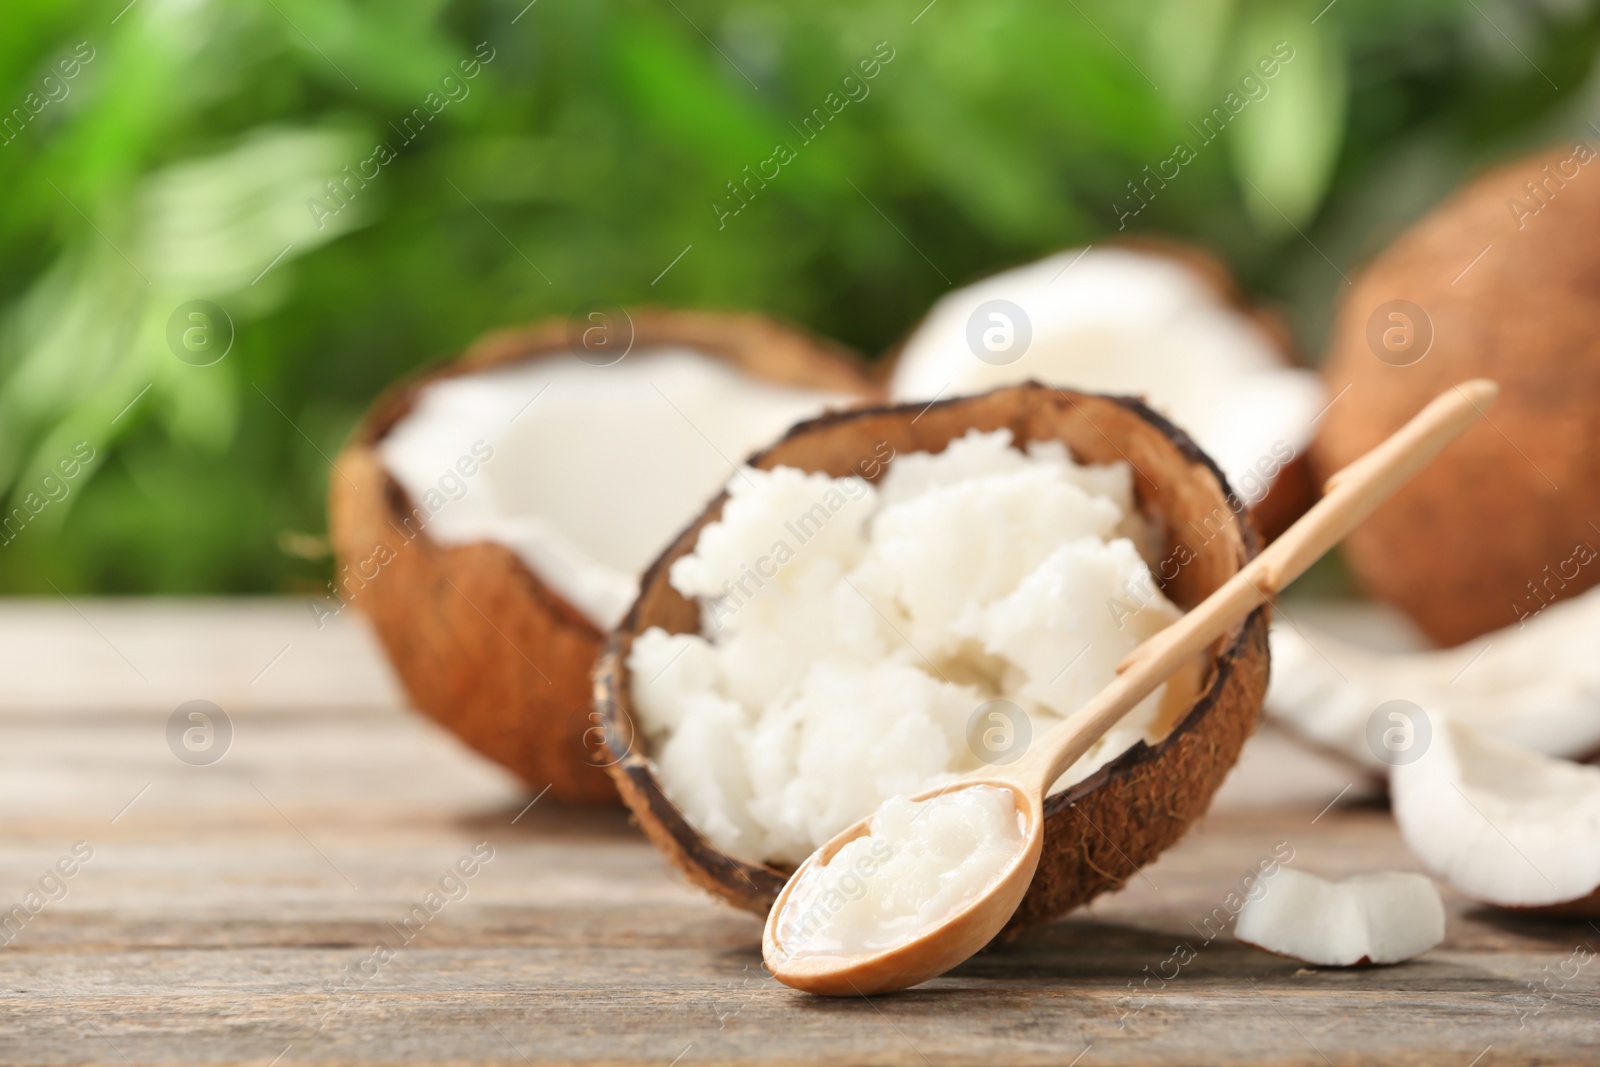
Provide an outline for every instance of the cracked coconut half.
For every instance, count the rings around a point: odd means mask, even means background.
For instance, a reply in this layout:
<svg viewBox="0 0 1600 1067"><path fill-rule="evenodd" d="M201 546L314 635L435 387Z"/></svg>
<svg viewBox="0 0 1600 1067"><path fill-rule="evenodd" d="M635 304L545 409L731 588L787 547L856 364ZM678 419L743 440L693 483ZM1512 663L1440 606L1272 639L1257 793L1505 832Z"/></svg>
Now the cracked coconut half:
<svg viewBox="0 0 1600 1067"><path fill-rule="evenodd" d="M1020 756L1027 744L1100 691L1129 651L1227 579L1254 553L1256 540L1216 470L1186 437L1136 402L1027 385L942 403L865 409L803 423L729 479L726 490L650 569L636 604L611 639L596 682L619 787L650 837L700 885L744 908L765 910L793 866L829 837L891 798L933 788L968 770ZM1202 812L1256 721L1265 681L1264 616L1257 612L1145 702L1061 778L1046 806L1044 858L1013 926L1043 921L1116 886L1175 839Z"/></svg>
<svg viewBox="0 0 1600 1067"><path fill-rule="evenodd" d="M615 362L595 366L564 320L488 337L456 362L397 386L378 401L339 460L331 486L331 528L340 563L334 594L368 614L413 702L483 753L559 800L605 803L616 796L598 753L600 733L590 703L591 672L604 636L635 596L640 571L725 481L738 460L800 419L871 396L875 390L848 352L758 317L638 310L623 323L633 342Z"/></svg>
<svg viewBox="0 0 1600 1067"><path fill-rule="evenodd" d="M1145 243L1067 251L990 277L943 297L897 351L889 381L890 399L912 401L959 395L1030 380L1053 386L1137 396L1182 427L1217 464L1269 540L1286 527L1316 498L1304 462L1316 415L1326 402L1316 373L1296 365L1283 326L1273 317L1245 306L1224 265L1204 251L1174 244Z"/></svg>

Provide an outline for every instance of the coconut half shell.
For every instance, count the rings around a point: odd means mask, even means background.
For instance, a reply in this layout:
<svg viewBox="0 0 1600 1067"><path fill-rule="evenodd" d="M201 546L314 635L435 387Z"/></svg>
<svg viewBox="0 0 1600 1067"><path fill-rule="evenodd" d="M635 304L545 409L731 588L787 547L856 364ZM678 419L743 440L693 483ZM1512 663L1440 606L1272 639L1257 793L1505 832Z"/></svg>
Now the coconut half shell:
<svg viewBox="0 0 1600 1067"><path fill-rule="evenodd" d="M750 462L761 470L784 466L840 477L859 472L885 441L899 454L939 450L968 431L1008 428L1018 445L1035 440L1061 440L1081 463L1128 461L1134 468L1137 501L1164 541L1163 559L1186 560L1163 590L1179 607L1191 608L1233 575L1257 552L1259 539L1215 465L1184 434L1137 400L1072 392L1029 383L971 397L933 403L874 407L823 416L801 424ZM1153 747L1141 742L1088 778L1046 800L1043 853L1035 879L1009 927L1014 932L1049 920L1118 886L1170 845L1202 814L1258 722L1268 677L1267 612L1260 608L1213 646L1206 681L1191 707L1165 739ZM697 885L739 908L765 914L791 871L744 861L720 851L696 830L666 796L634 721L628 660L635 637L654 625L673 633L700 632L700 609L669 585L671 563L692 551L703 528L721 515L725 493L650 567L632 610L610 638L596 674L595 696L618 789L650 839Z"/></svg>
<svg viewBox="0 0 1600 1067"><path fill-rule="evenodd" d="M1313 472L1320 479L1362 454L1404 423L1423 403L1451 385L1475 377L1493 377L1502 387L1494 411L1376 511L1346 539L1341 554L1366 590L1403 610L1438 643L1451 646L1519 622L1556 600L1576 595L1599 583L1600 460L1593 445L1593 427L1600 416L1600 249L1593 236L1600 223L1600 162L1590 148L1566 146L1510 163L1479 178L1406 232L1363 271L1341 305L1323 372L1332 402L1311 449Z"/></svg>
<svg viewBox="0 0 1600 1067"><path fill-rule="evenodd" d="M986 278L944 297L883 360L890 399L905 402L978 391L1032 379L1059 386L1159 395L1165 385L1169 403L1183 394L1179 361L1196 361L1218 350L1258 352L1283 371L1293 371L1313 384L1316 379L1300 357L1289 327L1278 313L1249 301L1221 258L1199 245L1141 235L1058 255ZM1215 414L1226 428L1219 438L1230 443L1239 422L1280 406L1297 413L1298 423L1286 431L1287 439L1257 441L1260 452L1249 455L1257 469L1235 476L1234 488L1250 497L1250 516L1268 543L1317 501L1318 489L1311 479L1308 452L1318 391L1285 386L1268 395L1250 394L1228 412L1214 413L1207 407L1189 407L1191 419ZM1018 302L1031 319L1032 343L1021 358L997 368L979 361L971 337L954 338L970 327L967 310L981 310L995 299ZM1194 313L1202 302L1214 313L1203 318L1205 338L1190 337L1187 346L1170 336L1156 342L1149 333L1181 307L1194 327ZM1153 381L1137 364L1159 357L1170 361L1174 373ZM1198 292L1173 306L1174 264ZM1132 366L1116 363L1121 345L1141 353ZM1091 367L1096 360L1111 360L1115 371ZM1265 487L1240 484L1239 478L1264 479ZM1195 421L1187 427L1203 440L1205 428ZM1215 333L1216 348L1195 344ZM1228 380L1218 367L1212 374L1226 386ZM957 354L952 362L948 346L953 340ZM1226 468L1228 457L1213 455ZM1087 363L1091 380L1081 378ZM1066 316L1055 320L1051 308Z"/></svg>
<svg viewBox="0 0 1600 1067"><path fill-rule="evenodd" d="M434 382L532 360L573 358L566 318L488 335L456 361L402 382L377 399L339 458L330 488L330 534L337 554L339 595L367 615L413 703L485 756L562 802L612 803L616 797L591 709L591 674L605 635L591 620L549 586L510 547L490 541L444 546L408 523L416 507L377 455L378 442L414 409L421 391ZM722 360L758 379L866 399L878 392L852 352L758 316L633 309L633 352L677 345Z"/></svg>
<svg viewBox="0 0 1600 1067"><path fill-rule="evenodd" d="M1208 248L1169 239L1143 235L1124 238L1117 246L1172 258L1182 262L1211 285L1218 301L1248 319L1273 342L1284 366L1298 368L1307 366L1287 321L1275 310L1252 302L1240 286L1225 262ZM1302 447L1289 462L1279 469L1266 492L1249 507L1249 515L1264 543L1268 545L1315 504L1320 496L1319 485L1312 479L1308 450Z"/></svg>

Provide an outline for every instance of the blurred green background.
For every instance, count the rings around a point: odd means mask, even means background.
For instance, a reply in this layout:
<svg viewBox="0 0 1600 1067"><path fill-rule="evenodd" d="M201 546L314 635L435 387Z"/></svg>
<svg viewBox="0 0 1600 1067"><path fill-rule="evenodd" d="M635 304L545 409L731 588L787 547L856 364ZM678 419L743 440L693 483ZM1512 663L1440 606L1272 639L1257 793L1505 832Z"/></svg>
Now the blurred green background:
<svg viewBox="0 0 1600 1067"><path fill-rule="evenodd" d="M1595 135L1599 20L1594 3L1493 0L1236 0L724 2L720 0L553 0L490 2L299 0L6 0L0 31L0 480L9 508L53 497L0 552L0 590L13 593L184 593L318 590L326 577L324 500L331 458L372 396L399 375L458 350L486 329L573 310L591 300L757 309L789 317L873 354L893 343L950 286L1064 247L1116 236L1134 181L1165 158L1279 41L1294 57L1125 229L1197 240L1224 255L1256 298L1282 307L1314 359L1346 274L1469 174L1498 157L1557 138ZM235 328L227 357L204 368L178 360L167 341L169 319L193 299L219 304ZM732 182L783 142L797 154L744 211L718 221ZM794 129L813 109L856 93L813 142ZM378 173L339 204L324 187L347 167ZM42 481L82 441L94 455L70 480ZM861 89L842 80L873 55L893 55ZM383 141L393 158L366 164Z"/></svg>

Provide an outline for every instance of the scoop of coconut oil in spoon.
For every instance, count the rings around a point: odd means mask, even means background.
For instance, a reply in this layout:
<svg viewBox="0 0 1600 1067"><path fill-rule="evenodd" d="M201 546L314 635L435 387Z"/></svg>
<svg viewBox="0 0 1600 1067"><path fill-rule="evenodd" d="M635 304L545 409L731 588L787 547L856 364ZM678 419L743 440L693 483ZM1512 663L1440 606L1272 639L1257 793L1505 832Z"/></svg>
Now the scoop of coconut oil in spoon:
<svg viewBox="0 0 1600 1067"><path fill-rule="evenodd" d="M1026 846L1023 818L1010 791L991 785L971 785L916 802L899 795L886 801L873 817L868 833L843 845L825 865L807 865L786 900L777 930L777 942L788 956L863 955L895 948L944 923L997 881Z"/></svg>

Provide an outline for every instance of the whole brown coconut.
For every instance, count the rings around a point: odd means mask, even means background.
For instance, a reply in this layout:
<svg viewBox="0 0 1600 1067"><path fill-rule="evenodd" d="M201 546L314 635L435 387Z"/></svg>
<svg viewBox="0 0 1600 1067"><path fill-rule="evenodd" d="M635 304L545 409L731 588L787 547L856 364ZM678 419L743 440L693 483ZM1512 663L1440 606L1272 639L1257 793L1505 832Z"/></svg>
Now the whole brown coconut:
<svg viewBox="0 0 1600 1067"><path fill-rule="evenodd" d="M750 462L763 470L782 465L838 477L882 467L868 463L884 441L898 453L940 450L969 430L1011 429L1014 441L1061 440L1081 463L1127 462L1134 466L1137 502L1165 541L1162 557L1182 564L1163 592L1180 607L1191 608L1239 570L1258 550L1258 536L1239 510L1220 472L1184 434L1136 400L1071 392L1028 383L972 397L933 403L864 408L803 422ZM1088 778L1046 800L1043 850L1037 876L1007 929L1013 932L1044 922L1119 886L1173 842L1203 813L1258 721L1268 676L1266 611L1260 608L1221 639L1211 652L1206 678L1191 708L1162 742L1152 747L1141 742ZM668 799L633 725L629 655L635 637L653 625L674 633L699 632L700 608L671 587L667 573L673 562L693 550L702 529L721 515L725 493L653 564L626 619L611 635L596 675L595 696L619 790L650 839L696 884L739 908L765 914L791 872L723 854L696 830Z"/></svg>
<svg viewBox="0 0 1600 1067"><path fill-rule="evenodd" d="M1332 403L1310 454L1319 480L1375 445L1440 390L1471 377L1493 377L1503 390L1494 411L1355 530L1344 544L1344 558L1369 592L1404 609L1432 638L1448 646L1518 622L1551 602L1580 593L1599 582L1600 454L1593 446L1593 428L1600 419L1600 189L1600 162L1587 146L1557 148L1487 173L1411 228L1363 272L1341 307L1324 373Z"/></svg>
<svg viewBox="0 0 1600 1067"><path fill-rule="evenodd" d="M566 318L487 336L457 360L394 386L377 400L338 459L330 490L330 531L340 567L339 595L368 615L412 702L479 752L560 801L611 804L617 795L605 771L599 732L591 715L591 674L603 642L603 631L530 569L512 549L495 542L441 546L412 520L417 508L377 455L376 445L412 410L423 388L444 378L473 374L527 360L573 358ZM876 393L853 353L758 316L659 310L633 310L633 352L678 345L718 358L759 379L864 398Z"/></svg>

